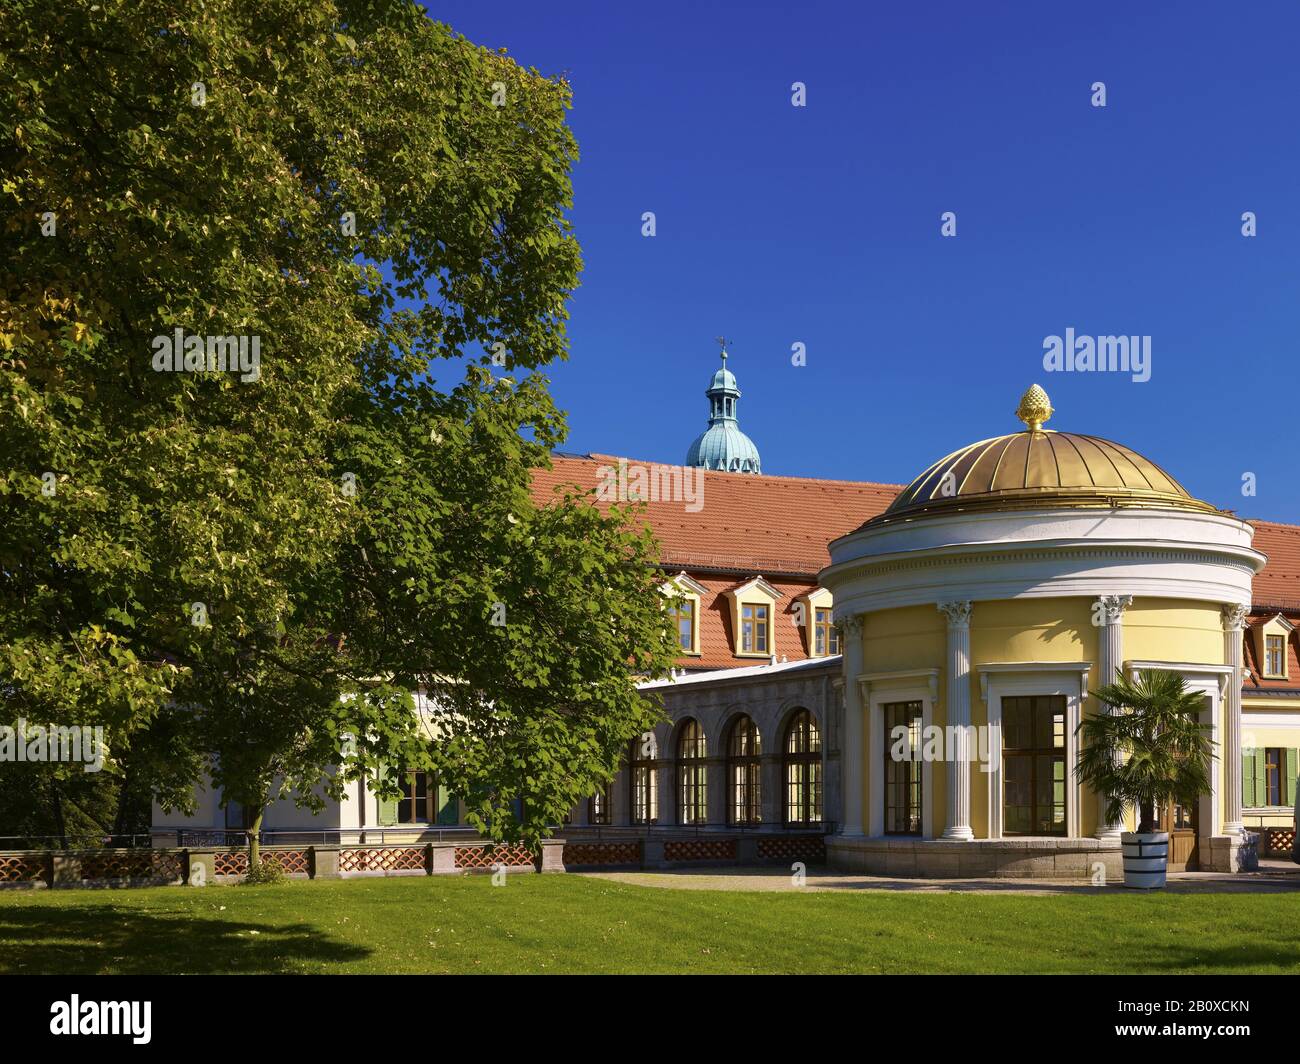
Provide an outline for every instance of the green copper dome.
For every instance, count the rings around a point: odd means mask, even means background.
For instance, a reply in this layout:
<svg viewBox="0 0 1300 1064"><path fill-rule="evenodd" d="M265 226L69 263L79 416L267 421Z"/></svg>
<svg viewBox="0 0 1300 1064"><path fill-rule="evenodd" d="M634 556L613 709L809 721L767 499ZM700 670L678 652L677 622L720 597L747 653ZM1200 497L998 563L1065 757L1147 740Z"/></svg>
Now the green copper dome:
<svg viewBox="0 0 1300 1064"><path fill-rule="evenodd" d="M723 365L714 375L706 394L710 400L709 428L695 440L689 448L686 460L686 466L725 471L757 474L761 472L761 462L757 447L738 426L736 408L740 393L735 376L726 367L727 354L724 347L722 353Z"/></svg>

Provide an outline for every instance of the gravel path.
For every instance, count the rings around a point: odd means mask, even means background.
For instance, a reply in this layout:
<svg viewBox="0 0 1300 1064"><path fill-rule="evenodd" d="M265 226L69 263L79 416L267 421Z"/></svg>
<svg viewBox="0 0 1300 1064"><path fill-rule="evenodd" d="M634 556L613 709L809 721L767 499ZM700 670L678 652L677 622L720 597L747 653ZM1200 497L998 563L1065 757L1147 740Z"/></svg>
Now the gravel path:
<svg viewBox="0 0 1300 1064"><path fill-rule="evenodd" d="M773 872L770 867L757 869L708 869L661 872L588 872L576 874L641 886L681 890L778 892L809 891L864 891L882 890L924 892L1017 893L1044 895L1075 894L1096 894L1121 889L1123 885L1097 887L1084 880L982 879L926 879L851 875L809 868L802 885L796 884L791 874ZM1170 873L1166 890L1175 893L1286 893L1300 891L1300 867L1289 862L1265 861L1258 872L1231 874L1207 872Z"/></svg>

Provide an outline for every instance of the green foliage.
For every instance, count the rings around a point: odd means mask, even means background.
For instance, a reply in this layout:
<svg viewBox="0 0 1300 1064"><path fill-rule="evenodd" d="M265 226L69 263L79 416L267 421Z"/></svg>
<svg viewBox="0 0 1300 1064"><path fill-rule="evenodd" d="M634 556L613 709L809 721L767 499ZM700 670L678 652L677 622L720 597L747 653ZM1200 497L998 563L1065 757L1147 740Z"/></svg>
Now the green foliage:
<svg viewBox="0 0 1300 1064"><path fill-rule="evenodd" d="M1136 681L1121 676L1094 694L1115 711L1085 718L1078 727L1084 742L1078 761L1078 777L1107 799L1106 816L1112 823L1119 820L1126 805L1134 805L1140 812L1139 832L1154 832L1159 809L1172 800L1188 807L1210 790L1210 767L1214 754L1208 726L1199 722L1205 696L1186 689L1185 680L1173 672L1158 670L1143 672Z"/></svg>
<svg viewBox="0 0 1300 1064"><path fill-rule="evenodd" d="M565 122L570 88L456 36L406 0L213 2L15 0L0 11L0 452L0 680L4 718L106 726L112 771L132 770L165 807L186 807L201 765L231 798L255 810L288 793L312 807L385 764L438 768L471 802L480 822L497 837L526 838L614 770L619 750L653 717L629 677L665 669L672 651L652 594L651 543L572 497L538 510L528 499L528 474L564 436L564 422L537 370L566 355L566 302L581 265L566 213L576 148ZM260 379L224 372L155 372L152 339L179 329L200 336L259 336ZM439 698L432 738L410 706L420 683ZM529 808L528 826L509 815L513 798ZM507 625L490 624L501 602Z"/></svg>
<svg viewBox="0 0 1300 1064"><path fill-rule="evenodd" d="M239 886L271 886L280 885L288 882L288 877L278 863L261 860L249 864L245 877L240 882Z"/></svg>

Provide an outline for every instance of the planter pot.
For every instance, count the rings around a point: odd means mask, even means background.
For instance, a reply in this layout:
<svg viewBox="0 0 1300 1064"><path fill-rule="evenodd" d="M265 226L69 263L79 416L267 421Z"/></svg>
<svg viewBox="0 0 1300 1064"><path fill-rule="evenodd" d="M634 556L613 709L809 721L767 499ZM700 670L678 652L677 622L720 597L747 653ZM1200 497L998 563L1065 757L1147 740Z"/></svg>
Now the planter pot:
<svg viewBox="0 0 1300 1064"><path fill-rule="evenodd" d="M1166 879L1169 836L1167 832L1138 833L1124 832L1121 836L1125 887L1136 889L1156 889L1165 887Z"/></svg>

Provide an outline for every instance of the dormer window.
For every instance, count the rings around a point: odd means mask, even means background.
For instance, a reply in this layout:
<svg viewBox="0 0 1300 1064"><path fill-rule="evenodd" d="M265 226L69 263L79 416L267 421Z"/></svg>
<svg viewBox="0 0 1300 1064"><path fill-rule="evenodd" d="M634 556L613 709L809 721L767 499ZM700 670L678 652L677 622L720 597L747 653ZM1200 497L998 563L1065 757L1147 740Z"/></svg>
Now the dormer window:
<svg viewBox="0 0 1300 1064"><path fill-rule="evenodd" d="M681 654L696 656L700 655L700 618L703 598L708 590L684 571L661 586L661 591L668 600L667 611L672 633Z"/></svg>
<svg viewBox="0 0 1300 1064"><path fill-rule="evenodd" d="M732 632L737 656L769 657L776 652L773 622L781 593L761 576L756 576L740 586L724 592L731 605Z"/></svg>
<svg viewBox="0 0 1300 1064"><path fill-rule="evenodd" d="M1261 624L1254 626L1255 647L1259 668L1264 679L1288 679L1288 640L1295 626L1284 616L1279 613Z"/></svg>
<svg viewBox="0 0 1300 1064"><path fill-rule="evenodd" d="M833 598L831 592L823 588L818 588L796 599L792 618L795 625L804 627L803 635L808 655L812 657L822 657L840 654L840 643L839 632L834 623L833 612Z"/></svg>
<svg viewBox="0 0 1300 1064"><path fill-rule="evenodd" d="M814 625L814 656L822 656L835 655L839 653L839 646L838 631L832 620L832 610L828 608L819 608L815 610Z"/></svg>

